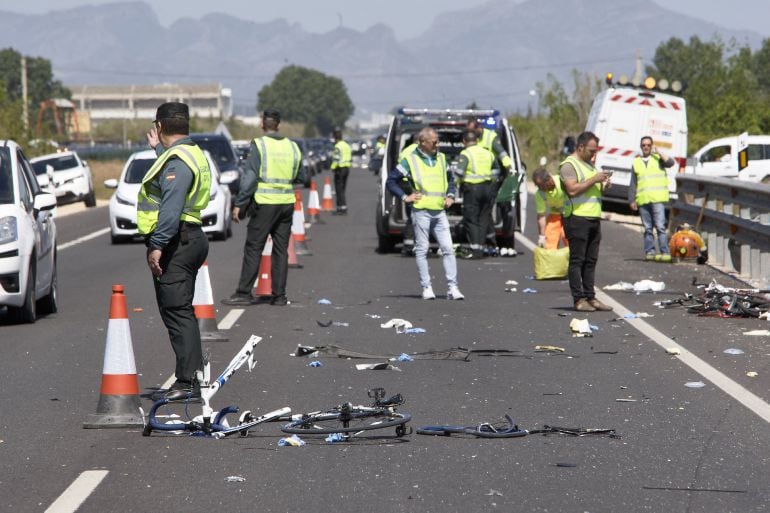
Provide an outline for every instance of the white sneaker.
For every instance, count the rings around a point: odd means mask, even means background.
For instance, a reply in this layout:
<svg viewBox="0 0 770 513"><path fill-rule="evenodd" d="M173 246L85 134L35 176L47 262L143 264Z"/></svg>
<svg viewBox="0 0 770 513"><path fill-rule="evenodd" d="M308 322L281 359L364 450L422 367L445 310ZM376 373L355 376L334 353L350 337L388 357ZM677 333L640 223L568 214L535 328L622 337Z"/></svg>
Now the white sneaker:
<svg viewBox="0 0 770 513"><path fill-rule="evenodd" d="M436 298L435 294L431 286L428 287L423 289L422 292L422 298L425 300L432 300Z"/></svg>
<svg viewBox="0 0 770 513"><path fill-rule="evenodd" d="M447 293L447 299L452 300L463 300L465 297L461 292L457 286L451 286Z"/></svg>

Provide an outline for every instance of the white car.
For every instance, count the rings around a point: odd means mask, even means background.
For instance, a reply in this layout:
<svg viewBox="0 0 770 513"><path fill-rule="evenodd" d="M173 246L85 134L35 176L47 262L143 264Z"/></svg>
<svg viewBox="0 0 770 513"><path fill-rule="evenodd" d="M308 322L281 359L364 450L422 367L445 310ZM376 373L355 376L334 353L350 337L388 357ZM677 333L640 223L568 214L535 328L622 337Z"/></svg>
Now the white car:
<svg viewBox="0 0 770 513"><path fill-rule="evenodd" d="M37 319L38 309L42 313L54 313L58 310L57 285L57 252L54 213L56 205L56 197L41 190L30 165L19 146L14 141L0 141L0 306L7 307L9 315L18 322L33 323Z"/></svg>
<svg viewBox="0 0 770 513"><path fill-rule="evenodd" d="M109 220L111 231L111 239L113 244L134 239L138 236L136 220L137 199L143 177L150 168L157 158L154 150L144 150L131 155L125 165L119 179L109 179L104 182L105 188L116 189L109 202ZM220 184L218 168L208 152L204 151L210 166L212 174L212 181L209 204L202 212L202 228L205 233L210 234L217 240L225 240L232 235L231 224L232 195L228 187Z"/></svg>
<svg viewBox="0 0 770 513"><path fill-rule="evenodd" d="M87 207L95 207L96 203L92 174L87 162L81 159L75 151L62 151L30 159L30 161L38 177L47 174L47 166L51 166L53 170L53 185L58 202L83 201Z"/></svg>

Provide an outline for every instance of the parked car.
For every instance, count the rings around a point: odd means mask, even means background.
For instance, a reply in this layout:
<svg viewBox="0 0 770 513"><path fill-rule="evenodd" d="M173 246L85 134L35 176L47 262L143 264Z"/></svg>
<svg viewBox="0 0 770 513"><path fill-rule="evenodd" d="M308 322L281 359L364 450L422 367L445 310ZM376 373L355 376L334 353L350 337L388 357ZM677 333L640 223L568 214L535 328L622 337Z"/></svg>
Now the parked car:
<svg viewBox="0 0 770 513"><path fill-rule="evenodd" d="M515 134L505 118L496 110L413 109L403 108L393 117L386 141L384 161L379 174L379 191L376 210L376 229L378 237L378 252L387 252L403 241L403 235L407 222L406 209L401 200L390 193L386 187L387 173L398 164L398 156L405 147L416 141L417 134L423 127L432 127L437 131L439 139L439 150L446 155L447 165L451 167L463 148L462 136L469 118L477 119L482 126L496 132L503 147L510 156L513 163L512 173L517 173L521 181L525 181L526 171L521 161ZM493 211L493 219L499 246L513 247L514 232L524 230L526 220L527 188L522 186L510 203L497 203ZM460 189L455 202L447 212L454 239L458 241L462 239L458 229L462 216L463 200Z"/></svg>
<svg viewBox="0 0 770 513"><path fill-rule="evenodd" d="M301 164L305 179L303 186L309 188L311 181L316 174L320 174L321 171L319 162L314 154L312 154L306 139L292 139L298 146L302 155L302 162Z"/></svg>
<svg viewBox="0 0 770 513"><path fill-rule="evenodd" d="M96 207L96 201L91 170L86 161L81 159L75 151L61 151L56 153L45 155L31 159L30 162L36 170L36 174L40 175L46 173L46 166L51 166L53 170L54 187L57 200L60 204L70 202L83 201L87 207Z"/></svg>
<svg viewBox="0 0 770 513"><path fill-rule="evenodd" d="M57 282L57 236L54 214L57 197L41 190L31 166L20 148L14 141L0 141L0 306L7 307L9 315L18 322L34 323L39 313L55 313L58 309Z"/></svg>
<svg viewBox="0 0 770 513"><path fill-rule="evenodd" d="M55 195L55 188L53 167L49 164L41 165L43 164L31 164L38 183L42 191Z"/></svg>
<svg viewBox="0 0 770 513"><path fill-rule="evenodd" d="M226 136L219 134L191 134L190 136L195 143L203 150L208 151L215 162L220 175L220 183L228 186L232 195L237 195L240 185L240 178L242 174L242 160L236 152L231 142Z"/></svg>
<svg viewBox="0 0 770 513"><path fill-rule="evenodd" d="M696 152L689 161L685 172L706 176L736 178L740 180L770 184L770 135L756 135L742 134L742 135L717 139L710 142ZM747 156L746 167L740 170L739 161L739 150L743 147L747 147Z"/></svg>
<svg viewBox="0 0 770 513"><path fill-rule="evenodd" d="M311 152L319 161L321 170L330 169L333 155L334 145L330 140L323 138L313 138L307 140Z"/></svg>
<svg viewBox="0 0 770 513"><path fill-rule="evenodd" d="M111 240L113 244L131 240L139 237L136 220L137 199L142 179L153 164L157 158L154 150L144 150L131 155L125 165L119 179L109 179L104 182L105 187L115 190L109 202L109 221L111 232ZM221 183L218 169L216 163L208 151L204 151L210 166L212 174L212 181L209 205L202 211L202 228L204 232L211 235L216 240L225 240L232 235L231 224L232 197L229 187Z"/></svg>

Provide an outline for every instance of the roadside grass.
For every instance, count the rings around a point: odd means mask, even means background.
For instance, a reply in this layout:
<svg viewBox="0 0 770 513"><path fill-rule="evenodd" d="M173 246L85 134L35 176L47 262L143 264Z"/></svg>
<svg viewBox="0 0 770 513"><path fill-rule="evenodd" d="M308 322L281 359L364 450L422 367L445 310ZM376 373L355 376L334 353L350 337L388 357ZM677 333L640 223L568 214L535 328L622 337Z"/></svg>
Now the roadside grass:
<svg viewBox="0 0 770 513"><path fill-rule="evenodd" d="M91 169L93 177L95 194L97 199L109 200L114 190L108 189L104 186L104 181L111 178L118 179L122 170L124 163L122 160L110 160L104 161L90 160L89 165Z"/></svg>

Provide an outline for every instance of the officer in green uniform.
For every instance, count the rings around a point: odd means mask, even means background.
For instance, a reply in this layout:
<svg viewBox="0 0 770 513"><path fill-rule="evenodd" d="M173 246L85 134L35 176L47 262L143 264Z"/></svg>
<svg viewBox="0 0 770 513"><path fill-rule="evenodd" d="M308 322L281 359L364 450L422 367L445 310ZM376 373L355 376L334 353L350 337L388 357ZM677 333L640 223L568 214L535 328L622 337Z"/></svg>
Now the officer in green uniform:
<svg viewBox="0 0 770 513"><path fill-rule="evenodd" d="M349 144L343 140L341 129L335 129L333 135L335 142L333 154L333 159L331 165L331 169L334 174L334 180L337 209L336 214L346 214L348 209L345 195L347 182L352 164L352 150Z"/></svg>
<svg viewBox="0 0 770 513"><path fill-rule="evenodd" d="M483 258L485 241L487 235L496 193L494 185L496 174L493 169L493 162L494 158L491 152L477 144L477 133L469 130L462 136L465 147L458 157L455 170L463 195L463 220L468 229L471 251L467 258L479 259Z"/></svg>
<svg viewBox="0 0 770 513"><path fill-rule="evenodd" d="M201 212L209 202L211 183L211 172L204 153L189 137L189 110L185 103L170 102L158 107L153 127L147 135L148 144L159 154L157 160L144 176L138 197L137 218L138 232L146 237L148 265L154 278L154 286L161 317L168 331L172 347L176 357L175 382L168 391L160 391L152 398L173 401L201 398L197 373L203 369L203 362L200 333L192 304L197 273L207 257L209 247L207 238L201 228Z"/></svg>
<svg viewBox="0 0 770 513"><path fill-rule="evenodd" d="M584 312L613 310L612 308L596 299L594 290L595 270L597 264L601 237L602 189L609 184L609 174L604 171L597 171L591 163L598 149L599 138L591 132L583 132L578 136L576 150L560 164L560 175L564 191L568 197L563 210L564 228L570 249L570 256L568 272L569 283L574 302L575 310Z"/></svg>
<svg viewBox="0 0 770 513"><path fill-rule="evenodd" d="M262 253L268 237L272 237L271 279L272 289L271 305L282 306L287 305L286 288L288 269L288 250L295 200L293 183L304 183L305 178L301 168L302 155L297 144L278 132L281 117L279 111L265 110L262 116L262 128L266 135L253 141L232 214L233 222L239 222L241 211L245 211L252 198L256 205L255 212L248 224L241 273L235 294L221 302L230 305L248 305L258 302L251 294L258 275Z"/></svg>

